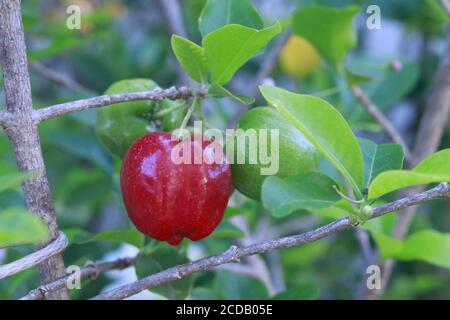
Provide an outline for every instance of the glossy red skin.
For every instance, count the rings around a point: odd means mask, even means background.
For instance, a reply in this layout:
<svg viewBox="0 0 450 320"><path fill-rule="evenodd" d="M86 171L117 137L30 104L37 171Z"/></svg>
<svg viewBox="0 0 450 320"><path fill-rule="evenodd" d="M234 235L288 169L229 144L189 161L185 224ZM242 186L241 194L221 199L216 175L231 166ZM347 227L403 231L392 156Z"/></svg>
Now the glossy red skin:
<svg viewBox="0 0 450 320"><path fill-rule="evenodd" d="M171 159L171 153L174 146L180 142L171 140L171 134L163 132L152 132L135 141L127 152L122 165L121 174L121 189L126 209L130 218L138 230L155 239L167 242L172 245L177 245L186 237L195 241L206 237L217 227L221 220L232 190L232 186L230 166L226 160L220 164L175 164ZM203 141L202 146L203 150L213 142ZM185 143L194 144L194 136Z"/></svg>

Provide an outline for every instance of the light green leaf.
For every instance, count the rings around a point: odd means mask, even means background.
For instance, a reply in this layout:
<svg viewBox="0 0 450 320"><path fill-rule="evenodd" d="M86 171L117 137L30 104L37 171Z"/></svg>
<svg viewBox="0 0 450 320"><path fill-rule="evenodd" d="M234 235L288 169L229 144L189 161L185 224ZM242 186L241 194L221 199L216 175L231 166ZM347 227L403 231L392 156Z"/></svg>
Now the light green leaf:
<svg viewBox="0 0 450 320"><path fill-rule="evenodd" d="M207 76L209 68L207 59L204 52L204 49L193 42L189 40L177 35L172 35L171 42L172 48L179 62L183 68L192 79L200 83L207 83Z"/></svg>
<svg viewBox="0 0 450 320"><path fill-rule="evenodd" d="M311 42L322 56L332 65L336 65L344 60L351 49L355 47L357 40L356 31L353 22L355 16L360 8L353 6L339 9L324 7L303 7L294 13L292 25L294 33L305 38Z"/></svg>
<svg viewBox="0 0 450 320"><path fill-rule="evenodd" d="M228 24L237 24L257 29L263 28L263 22L261 17L250 0L208 0L201 13L199 19L199 28L202 35L204 37L209 33Z"/></svg>
<svg viewBox="0 0 450 320"><path fill-rule="evenodd" d="M227 221L222 221L219 225L214 231L211 235L210 237L215 238L242 238L244 235L243 231L238 228L234 225Z"/></svg>
<svg viewBox="0 0 450 320"><path fill-rule="evenodd" d="M410 171L402 170L392 170L383 172L374 179L370 185L368 196L369 200L375 199L380 197L387 193L415 185L432 183L435 182L446 182L450 181L450 149L445 149L431 155L426 158L414 168Z"/></svg>
<svg viewBox="0 0 450 320"><path fill-rule="evenodd" d="M348 124L340 113L326 101L313 96L297 94L286 90L271 86L260 86L260 90L265 99L272 105L276 107L281 114L304 134L321 152L336 168L349 183L358 199L362 197L361 191L363 186L364 179L362 154L357 140Z"/></svg>
<svg viewBox="0 0 450 320"><path fill-rule="evenodd" d="M425 261L438 266L450 269L450 233L441 233L434 230L422 230L424 231L417 232L407 237L406 241L404 242L402 250L393 257L397 259L405 261L418 260Z"/></svg>
<svg viewBox="0 0 450 320"><path fill-rule="evenodd" d="M243 104L247 105L251 104L256 100L252 97L250 97L241 95L237 95L231 92L222 86L218 84L213 84L209 87L207 95L213 97L229 97L234 99Z"/></svg>
<svg viewBox="0 0 450 320"><path fill-rule="evenodd" d="M401 169L403 165L404 152L400 145L391 143L378 145L370 140L364 139L359 139L359 141L364 161L364 168L365 186L368 187L371 181L377 176L384 171Z"/></svg>
<svg viewBox="0 0 450 320"><path fill-rule="evenodd" d="M79 240L78 244L84 244L92 242L101 241L107 241L119 243L127 243L139 248L143 247L144 243L144 235L135 229L130 229L128 230L112 230L98 233L86 240L80 241Z"/></svg>
<svg viewBox="0 0 450 320"><path fill-rule="evenodd" d="M45 223L35 215L34 215L23 208L9 208L0 213L0 248L3 247L30 244L37 244L45 241L48 237L48 229Z"/></svg>
<svg viewBox="0 0 450 320"><path fill-rule="evenodd" d="M22 184L21 183L28 179L36 176L36 172L32 171L27 171L29 172L20 172L10 173L0 176L0 192L2 192L9 189L13 189L18 187Z"/></svg>
<svg viewBox="0 0 450 320"><path fill-rule="evenodd" d="M173 247L164 243L160 243L149 253L142 253L138 255L135 264L135 269L138 279L157 273L166 269L180 264L184 264L189 262L185 252L178 247ZM188 276L179 280L172 282L150 289L153 292L161 295L169 299L175 299L179 300L184 299L188 296L192 287L194 278L193 276Z"/></svg>
<svg viewBox="0 0 450 320"><path fill-rule="evenodd" d="M334 181L325 175L316 172L312 172L304 175L288 177L284 179L274 176L267 177L264 182L262 187L261 198L264 205L269 210L274 217L284 217L300 209L311 210L320 210L331 206L341 199L333 188L336 184Z"/></svg>
<svg viewBox="0 0 450 320"><path fill-rule="evenodd" d="M227 25L210 33L203 39L202 43L211 68L211 82L223 85L230 81L234 74L241 66L262 49L263 49L270 40L281 31L281 27L278 22L271 26L260 30L258 30L234 24Z"/></svg>
<svg viewBox="0 0 450 320"><path fill-rule="evenodd" d="M403 261L409 261L420 260L442 267L450 269L450 233L441 233L434 230L425 230L414 233L409 236L404 240L396 239L380 231L371 230L372 235L377 243L381 255L384 259L391 258Z"/></svg>

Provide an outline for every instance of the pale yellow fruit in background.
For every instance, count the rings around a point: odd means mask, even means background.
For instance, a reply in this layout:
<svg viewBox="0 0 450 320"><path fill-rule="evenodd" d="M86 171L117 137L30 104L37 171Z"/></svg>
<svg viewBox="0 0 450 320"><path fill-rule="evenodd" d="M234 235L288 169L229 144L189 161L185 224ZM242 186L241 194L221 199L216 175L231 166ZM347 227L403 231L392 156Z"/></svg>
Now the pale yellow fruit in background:
<svg viewBox="0 0 450 320"><path fill-rule="evenodd" d="M302 78L308 75L318 67L320 63L320 56L310 42L304 38L293 34L288 40L280 52L279 59L281 68L285 73L297 78Z"/></svg>

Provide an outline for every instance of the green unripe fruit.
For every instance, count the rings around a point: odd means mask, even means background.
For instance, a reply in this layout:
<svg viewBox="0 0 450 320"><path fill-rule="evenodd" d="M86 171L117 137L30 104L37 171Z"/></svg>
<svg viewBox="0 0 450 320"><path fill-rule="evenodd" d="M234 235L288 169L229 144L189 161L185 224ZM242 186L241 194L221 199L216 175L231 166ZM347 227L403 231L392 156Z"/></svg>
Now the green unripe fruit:
<svg viewBox="0 0 450 320"><path fill-rule="evenodd" d="M242 130L254 129L258 138L257 148L258 160L256 164L250 164L249 157L249 140L240 141L234 136L234 141L236 153L245 155L245 164L240 164L236 163L237 157L232 165L232 176L234 185L240 192L249 197L255 199L260 199L261 189L262 184L267 175L261 175L261 168L266 168L269 166L261 164L260 153L260 148L263 147L263 153L270 154L271 146L271 133L270 129L278 129L279 134L278 155L278 171L275 175L281 177L285 177L299 175L315 170L320 160L320 154L313 144L295 127L273 108L267 107L258 107L250 110L243 115L238 122L237 129L244 129ZM260 129L267 129L267 148L260 145L259 136L262 134Z"/></svg>
<svg viewBox="0 0 450 320"><path fill-rule="evenodd" d="M168 132L172 130L180 127L184 118L185 114L185 109L181 108L164 115L161 119L161 129ZM174 107L179 105L182 106L186 103L182 100L170 101L172 100L163 100L160 104L160 111L167 110Z"/></svg>
<svg viewBox="0 0 450 320"><path fill-rule="evenodd" d="M150 132L157 130L170 131L180 126L184 116L184 111L182 108L174 110L158 119L152 119L152 115L160 111L172 108L184 102L178 101L163 100L158 104L152 101L146 100L140 100L114 104L110 106L97 109L97 119L96 132L100 141L109 153L118 158L122 158L132 143L142 136ZM113 83L104 93L110 95L123 93L149 91L158 87L157 83L149 79L127 79Z"/></svg>

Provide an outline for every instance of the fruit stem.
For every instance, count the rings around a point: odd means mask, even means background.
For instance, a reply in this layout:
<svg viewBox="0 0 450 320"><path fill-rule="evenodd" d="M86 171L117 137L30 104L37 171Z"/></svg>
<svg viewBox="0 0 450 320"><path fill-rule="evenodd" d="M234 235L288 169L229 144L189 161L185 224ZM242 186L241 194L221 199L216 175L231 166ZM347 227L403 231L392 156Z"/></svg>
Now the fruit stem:
<svg viewBox="0 0 450 320"><path fill-rule="evenodd" d="M178 104L174 106L167 109L161 110L157 112L151 116L151 119L157 119L161 118L166 115L172 112L185 107L185 106L184 102L183 104Z"/></svg>
<svg viewBox="0 0 450 320"><path fill-rule="evenodd" d="M180 127L180 129L185 129L194 111L197 106L200 106L201 102L201 98L197 95L195 95L194 99L186 114Z"/></svg>

